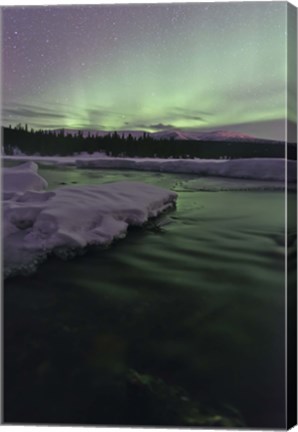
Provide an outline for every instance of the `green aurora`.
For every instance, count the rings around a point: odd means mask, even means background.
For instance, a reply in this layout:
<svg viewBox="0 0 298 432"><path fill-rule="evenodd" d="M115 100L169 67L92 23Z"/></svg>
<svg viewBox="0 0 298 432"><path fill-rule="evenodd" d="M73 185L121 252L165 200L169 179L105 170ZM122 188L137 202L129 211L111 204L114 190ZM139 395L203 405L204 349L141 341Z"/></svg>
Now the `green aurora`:
<svg viewBox="0 0 298 432"><path fill-rule="evenodd" d="M288 26L288 4L284 2L246 2L240 3L214 3L88 6L32 7L9 7L3 9L3 124L27 123L32 128L77 128L105 130L140 130L155 131L167 129L199 130L224 129L253 134L266 138L282 139L284 135L284 124L287 112L286 87L295 88L295 75L288 74L291 82L287 83L287 28L295 28L293 23ZM295 107L289 111L290 120L295 121Z"/></svg>

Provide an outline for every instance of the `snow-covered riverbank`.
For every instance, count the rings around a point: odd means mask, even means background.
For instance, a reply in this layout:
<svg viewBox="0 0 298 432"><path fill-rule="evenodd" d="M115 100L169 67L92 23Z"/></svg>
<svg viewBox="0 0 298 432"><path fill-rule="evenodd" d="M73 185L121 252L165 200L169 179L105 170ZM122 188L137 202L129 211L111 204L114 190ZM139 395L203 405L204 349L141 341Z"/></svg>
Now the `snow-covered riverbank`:
<svg viewBox="0 0 298 432"><path fill-rule="evenodd" d="M217 160L195 159L174 159L142 158L118 158L108 157L103 154L97 154L91 155L83 154L78 156L64 157L52 156L54 157L28 156L7 156L3 157L4 160L17 161L33 161L45 164L53 164L59 166L75 166L79 168L108 169L125 169L145 171L151 171L175 173L186 173L204 176L211 176L250 179L283 181L286 177L286 170L288 182L296 182L297 166L296 161L288 161L286 165L285 159L252 158L248 159Z"/></svg>
<svg viewBox="0 0 298 432"><path fill-rule="evenodd" d="M82 186L62 187L52 191L44 191L48 183L37 173L37 165L31 161L17 167L4 169L3 233L4 239L4 271L6 275L26 270L32 270L51 253L61 256L65 256L90 245L107 246L114 240L125 237L128 226L139 226L145 223L148 219L156 216L175 205L176 193L159 187L138 182L119 182L96 186Z"/></svg>

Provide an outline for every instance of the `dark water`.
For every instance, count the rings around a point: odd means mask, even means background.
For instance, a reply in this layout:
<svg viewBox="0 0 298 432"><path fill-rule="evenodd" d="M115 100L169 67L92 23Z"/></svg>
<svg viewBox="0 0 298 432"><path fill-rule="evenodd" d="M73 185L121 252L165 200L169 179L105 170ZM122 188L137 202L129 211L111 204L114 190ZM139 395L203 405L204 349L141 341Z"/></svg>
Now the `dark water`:
<svg viewBox="0 0 298 432"><path fill-rule="evenodd" d="M130 369L162 380L169 388L182 387L189 398L218 413L238 411L246 427L269 428L284 427L284 344L284 196L282 192L246 191L204 192L184 187L193 176L155 173L78 170L70 168L59 169L45 167L40 170L52 189L62 183L95 184L125 179L138 180L178 190L177 209L167 215L168 223L160 230L150 226L145 229L131 230L126 238L107 250L90 252L65 263L53 258L44 263L33 276L7 279L4 288L4 420L8 422L103 423L159 424L149 409L138 418L138 401L128 393L124 378Z"/></svg>

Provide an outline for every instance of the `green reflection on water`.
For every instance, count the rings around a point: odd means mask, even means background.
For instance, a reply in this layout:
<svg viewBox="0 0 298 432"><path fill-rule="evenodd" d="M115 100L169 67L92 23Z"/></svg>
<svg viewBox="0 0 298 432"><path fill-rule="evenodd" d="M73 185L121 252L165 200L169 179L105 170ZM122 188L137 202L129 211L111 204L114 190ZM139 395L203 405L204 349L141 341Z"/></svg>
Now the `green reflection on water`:
<svg viewBox="0 0 298 432"><path fill-rule="evenodd" d="M184 387L194 399L220 410L227 403L241 412L248 427L283 427L284 385L284 195L279 192L199 192L186 190L179 192L177 210L167 215L170 221L160 233L149 229L131 230L126 238L105 251L94 251L68 262L50 259L31 277L8 280L5 287L6 345L7 406L16 409L20 416L33 410L33 402L51 418L63 418L79 421L94 413L93 404L102 398L100 390L110 388L113 403L121 405L127 396L121 385L121 376L130 369L159 377L171 385ZM52 189L61 183L100 183L125 179L146 181L166 187L174 187L177 181L192 177L167 174L83 170L43 168L40 173L47 178ZM98 414L95 421L111 421L111 411L107 416ZM24 342L18 332L26 335ZM54 406L47 411L44 406ZM25 385L27 398L22 390Z"/></svg>

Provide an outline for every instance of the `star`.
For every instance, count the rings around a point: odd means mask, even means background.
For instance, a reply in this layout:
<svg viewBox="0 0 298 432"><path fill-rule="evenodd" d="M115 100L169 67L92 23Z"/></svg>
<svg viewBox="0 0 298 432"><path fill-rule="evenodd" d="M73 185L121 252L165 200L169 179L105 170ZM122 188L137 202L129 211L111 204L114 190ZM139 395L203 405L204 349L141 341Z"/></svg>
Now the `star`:
<svg viewBox="0 0 298 432"><path fill-rule="evenodd" d="M285 2L237 2L233 4L225 3L214 3L152 4L25 7L3 8L3 104L7 105L17 103L40 105L52 109L52 101L63 98L69 102L53 108L61 123L61 127L94 125L94 117L103 119L107 129L115 130L122 125L119 111L129 119L131 129L141 125L171 124L174 128L189 129L198 127L198 122L211 128L239 128L245 132L247 127L258 130L263 137L273 138L278 129L277 122L283 122L285 109L283 91L287 78L284 66L287 28L286 23L287 11ZM51 121L37 112L35 122L44 128ZM37 94L37 88L43 98L41 102ZM92 107L97 107L98 115L94 114ZM24 117L23 122L29 122L29 118ZM20 119L25 114L20 111Z"/></svg>

